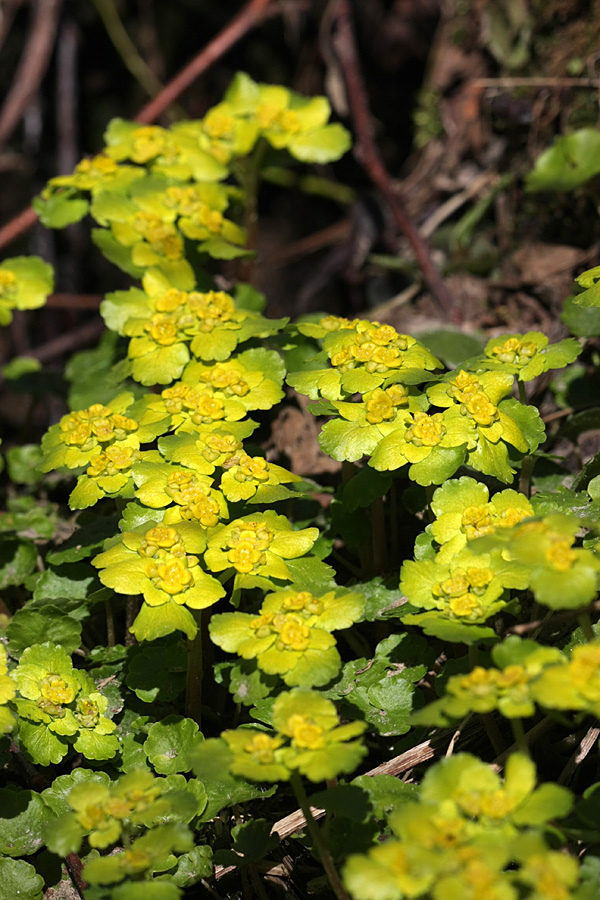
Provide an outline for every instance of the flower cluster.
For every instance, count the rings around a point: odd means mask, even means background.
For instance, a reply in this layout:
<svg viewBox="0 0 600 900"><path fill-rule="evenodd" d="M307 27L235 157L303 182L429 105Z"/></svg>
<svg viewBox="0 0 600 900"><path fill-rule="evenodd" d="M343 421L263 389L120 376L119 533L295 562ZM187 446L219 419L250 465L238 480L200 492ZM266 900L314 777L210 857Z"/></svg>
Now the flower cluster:
<svg viewBox="0 0 600 900"><path fill-rule="evenodd" d="M364 600L360 595L338 589L317 597L309 592L287 589L266 595L258 615L239 612L218 614L212 617L209 629L212 641L228 652L234 652L246 659L255 659L259 668L268 674L279 674L288 686L299 685L307 687L325 684L337 674L342 663L331 632L348 627L362 615Z"/></svg>
<svg viewBox="0 0 600 900"><path fill-rule="evenodd" d="M301 687L278 695L273 707L273 719L274 733L246 727L223 732L220 740L206 741L192 755L195 770L201 779L203 760L217 752L232 774L258 781L286 781L298 772L314 783L352 772L367 752L361 740L356 740L366 728L365 722L356 721L341 724L334 704L318 693Z"/></svg>
<svg viewBox="0 0 600 900"><path fill-rule="evenodd" d="M9 702L14 699L16 692L16 683L12 677L8 672L7 657L5 647L0 643L0 735L4 734L11 731L14 725L14 717L8 705Z"/></svg>
<svg viewBox="0 0 600 900"><path fill-rule="evenodd" d="M191 271L185 257L185 239L196 242L198 250L220 260L245 255L245 233L239 225L225 216L232 198L241 192L222 183L237 157L248 155L261 138L277 149L284 149L301 161L322 163L340 158L350 146L349 134L341 125L329 124L330 106L324 97L305 98L282 87L257 84L245 74L238 74L221 103L209 110L201 121L176 123L171 129L114 119L106 132L106 149L94 158L80 163L72 174L52 178L34 205L41 219L49 227L61 228L82 218L88 210L100 227L93 236L105 255L129 274L139 276L151 266L180 275Z"/></svg>
<svg viewBox="0 0 600 900"><path fill-rule="evenodd" d="M274 587L273 581L294 581L287 562L303 556L310 551L320 532L314 527L295 530L286 518L269 510L254 516L246 516L216 527L209 537L205 559L207 567L213 572L229 571L236 576L236 581L240 587L262 586Z"/></svg>
<svg viewBox="0 0 600 900"><path fill-rule="evenodd" d="M153 427L141 427L138 421L125 414L133 399L130 393L122 393L107 405L95 404L86 409L72 412L62 417L58 424L51 426L41 442L44 455L41 467L42 471L48 471L64 466L68 468L77 468L89 465L110 448L139 450L140 443L152 440L158 434ZM106 456L98 461L99 472L103 471L104 464L109 465L110 457ZM126 459L117 453L116 459Z"/></svg>
<svg viewBox="0 0 600 900"><path fill-rule="evenodd" d="M41 645L33 645L25 650L13 675L20 696L13 701L19 717L19 740L41 766L59 762L67 753L71 744L87 758L101 760L114 757L119 747L119 741L115 734L116 725L106 715L108 701L97 689L93 681L85 672L74 669L70 656L60 647L48 642Z"/></svg>
<svg viewBox="0 0 600 900"><path fill-rule="evenodd" d="M44 305L49 294L53 293L54 285L54 277L52 267L38 257L18 257L4 260L0 265L0 326L7 326L12 320L12 309L25 310L38 308Z"/></svg>
<svg viewBox="0 0 600 900"><path fill-rule="evenodd" d="M600 559L593 551L575 546L576 538L581 526L575 517L556 513L530 520L479 539L473 550L487 552L500 549L505 559L513 561L527 571L528 583L538 602L553 609L579 608L591 602L596 595L600 570Z"/></svg>
<svg viewBox="0 0 600 900"><path fill-rule="evenodd" d="M85 836L92 848L104 849L118 841L124 830L141 826L149 828L168 817L186 821L194 815L193 797L186 792L174 789L168 779L156 777L146 770L137 769L120 777L113 783L103 780L86 780L73 785L67 795L67 800L71 810L54 821L46 836L47 845L53 851L62 854L78 851Z"/></svg>
<svg viewBox="0 0 600 900"><path fill-rule="evenodd" d="M225 593L220 583L203 571L197 554L202 552L206 545L205 529L196 523L182 521L175 526L143 524L132 531L123 533L115 543L91 561L99 569L101 582L121 594L143 594L144 604L131 629L139 639L151 640L179 628L192 638L198 630L189 609L203 609L215 603Z"/></svg>
<svg viewBox="0 0 600 900"><path fill-rule="evenodd" d="M133 377L144 385L166 384L180 377L192 356L206 361L227 360L239 345L254 337L264 337L274 333L282 326L280 321L266 319L255 311L242 309L231 296L222 291L200 291L195 288L195 280L191 271L173 277L155 268L149 268L142 279L143 289L135 288L107 295L100 308L107 325L130 339L128 355L131 362ZM281 365L263 359L252 369L252 354L249 355L250 367L256 374L262 362L271 376L276 373L276 381L282 381ZM238 365L244 366L244 359L239 359ZM222 376L227 387L227 373ZM221 386L217 377L215 387ZM193 371L188 377L194 379ZM255 354L267 353L259 350Z"/></svg>
<svg viewBox="0 0 600 900"><path fill-rule="evenodd" d="M322 352L307 363L307 369L289 374L288 383L314 400L320 400L318 412L338 415L323 426L320 438L321 449L337 460L356 461L367 455L373 468L385 471L409 466L408 477L422 485L443 484L463 463L510 484L514 476L511 455L535 451L543 436L543 425L536 411L525 407L509 397L515 379L511 371L486 371L486 356L474 373L464 369L437 377L429 372L442 366L425 347L413 338L398 333L393 326L362 320L351 321L329 317L317 323L302 323L297 327L301 333L322 341ZM416 386L430 383L423 393ZM328 368L318 367L328 361Z"/></svg>
<svg viewBox="0 0 600 900"><path fill-rule="evenodd" d="M523 335L519 334L505 335L489 340L485 348L485 358L477 361L482 368L499 368L516 376L519 381L529 381L546 371L567 366L579 356L581 348L577 340L571 337L554 344L549 344L548 337L539 332L529 332Z"/></svg>
<svg viewBox="0 0 600 900"><path fill-rule="evenodd" d="M344 871L344 881L354 900L401 900L405 898L431 897L435 900L458 896L467 900L514 900L519 896L537 900L569 900L578 881L578 863L574 858L553 850L541 827L549 820L567 815L572 803L571 794L565 789L551 783L535 788L535 767L525 755L514 754L508 758L504 783L491 767L466 752L443 760L428 771L422 783L419 802L405 802L389 818L394 836L372 848L366 855L350 855Z"/></svg>

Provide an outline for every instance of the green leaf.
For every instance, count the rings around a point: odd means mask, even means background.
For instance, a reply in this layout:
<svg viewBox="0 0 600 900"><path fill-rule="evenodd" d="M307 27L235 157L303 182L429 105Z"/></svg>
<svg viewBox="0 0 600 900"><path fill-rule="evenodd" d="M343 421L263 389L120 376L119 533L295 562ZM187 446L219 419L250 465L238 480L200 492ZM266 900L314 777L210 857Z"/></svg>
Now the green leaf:
<svg viewBox="0 0 600 900"><path fill-rule="evenodd" d="M246 706L253 706L272 692L279 680L276 675L267 675L258 668L255 660L245 659L232 665L230 671L230 680L229 689L236 703L241 703Z"/></svg>
<svg viewBox="0 0 600 900"><path fill-rule="evenodd" d="M0 853L10 857L28 856L36 852L43 844L42 828L45 824L54 818L54 814L44 802L40 794L30 790L13 791L0 788Z"/></svg>
<svg viewBox="0 0 600 900"><path fill-rule="evenodd" d="M526 189L531 192L546 190L563 191L570 191L589 180L600 172L600 130L589 128L584 128L557 139L552 146L541 154L536 161L534 168L526 179Z"/></svg>
<svg viewBox="0 0 600 900"><path fill-rule="evenodd" d="M356 785L368 794L375 819L384 819L401 804L415 799L418 789L416 785L402 782L399 778L384 774L372 776L359 776L352 780L352 785Z"/></svg>
<svg viewBox="0 0 600 900"><path fill-rule="evenodd" d="M578 337L592 337L600 335L600 310L597 306L584 307L577 301L578 297L570 296L564 301L561 315L561 319L571 332Z"/></svg>
<svg viewBox="0 0 600 900"><path fill-rule="evenodd" d="M55 569L49 568L42 573L36 583L33 595L35 600L43 600L47 602L53 600L73 599L82 600L87 599L92 592L100 588L98 578L90 567L84 563L67 563Z"/></svg>
<svg viewBox="0 0 600 900"><path fill-rule="evenodd" d="M553 819L564 817L571 809L573 805L573 796L570 791L563 787L552 783L545 783L531 793L511 816L516 825L542 825Z"/></svg>
<svg viewBox="0 0 600 900"><path fill-rule="evenodd" d="M361 785L357 783L358 779L354 779L352 785L334 785L323 791L311 795L309 799L311 807L323 808L330 814L347 818L355 822L364 822L373 811L368 792Z"/></svg>
<svg viewBox="0 0 600 900"><path fill-rule="evenodd" d="M437 330L415 335L419 341L448 367L455 367L474 357L480 355L483 351L484 345L482 341L470 335L460 331L446 330Z"/></svg>
<svg viewBox="0 0 600 900"><path fill-rule="evenodd" d="M280 844L280 839L277 833L271 834L272 825L264 819L255 819L235 826L231 829L234 850L244 857L244 862L253 863L260 861Z"/></svg>
<svg viewBox="0 0 600 900"><path fill-rule="evenodd" d="M27 444L17 447L9 448L6 455L9 476L14 483L33 485L38 483L42 476L37 467L42 458L42 451L40 446L36 444Z"/></svg>
<svg viewBox="0 0 600 900"><path fill-rule="evenodd" d="M42 224L47 228L61 229L71 224L78 222L86 215L89 205L88 201L80 197L79 193L71 190L65 190L60 192L53 192L46 197L37 197L33 199L32 205Z"/></svg>
<svg viewBox="0 0 600 900"><path fill-rule="evenodd" d="M155 881L129 882L112 887L110 895L111 900L179 900L181 893L177 885L171 882L154 880Z"/></svg>
<svg viewBox="0 0 600 900"><path fill-rule="evenodd" d="M391 487L392 481L391 475L380 473L368 466L359 471L344 485L342 493L342 501L345 507L349 512L353 512L357 509L368 506L376 499L384 496Z"/></svg>
<svg viewBox="0 0 600 900"><path fill-rule="evenodd" d="M68 795L75 784L84 783L95 783L105 785L110 785L110 778L106 773L89 769L76 768L68 775L61 775L54 779L51 786L43 791L41 795L45 803L58 817L71 812L72 808L68 801ZM45 840L47 841L50 834L54 832L56 821L51 821L45 829ZM64 855L71 850L52 849L55 852Z"/></svg>
<svg viewBox="0 0 600 900"><path fill-rule="evenodd" d="M265 799L273 795L277 789L276 785L267 790L262 786L239 777L230 776L228 771L230 751L223 739L210 739L195 745L189 756L194 772L205 785L208 798L208 804L200 819L201 822L207 822L214 818L222 809L260 797Z"/></svg>
<svg viewBox="0 0 600 900"><path fill-rule="evenodd" d="M364 619L367 621L375 621L383 617L384 614L403 605L406 601L401 592L398 588L388 588L381 577L377 577L368 582L356 584L352 585L352 589L365 596L366 600L364 611Z"/></svg>
<svg viewBox="0 0 600 900"><path fill-rule="evenodd" d="M545 439L545 426L536 407L529 405L525 405L513 398L509 398L499 403L499 408L513 419L517 424L527 442L530 452L534 452Z"/></svg>
<svg viewBox="0 0 600 900"><path fill-rule="evenodd" d="M10 621L7 629L8 647L11 653L18 655L30 645L50 641L63 647L69 654L79 647L81 640L81 623L54 605L49 605L38 609L22 608L17 611Z"/></svg>
<svg viewBox="0 0 600 900"><path fill-rule="evenodd" d="M211 847L205 845L195 846L192 851L178 858L176 871L172 876L173 882L180 887L185 888L193 885L202 879L209 878L213 873L212 852Z"/></svg>
<svg viewBox="0 0 600 900"><path fill-rule="evenodd" d="M94 512L81 515L77 519L78 528L70 538L60 544L60 548L49 552L46 557L47 562L55 566L60 566L65 563L74 563L90 557L103 547L105 540L115 535L117 531L118 516L114 515L103 518Z"/></svg>
<svg viewBox="0 0 600 900"><path fill-rule="evenodd" d="M417 614L409 614L402 617L402 621L407 624L420 626L427 635L454 643L464 643L468 645L497 638L495 632L489 627L474 625L468 625L464 623L451 620L434 612L428 612Z"/></svg>
<svg viewBox="0 0 600 900"><path fill-rule="evenodd" d="M181 606L172 601L157 607L152 607L143 602L139 612L130 629L138 641L152 641L166 636L178 630L183 631L191 641L196 635L198 629L193 615L186 607Z"/></svg>
<svg viewBox="0 0 600 900"><path fill-rule="evenodd" d="M178 716L169 716L151 726L144 744L144 749L150 762L159 774L168 774L190 771L191 765L187 760L187 755L202 737L199 733L197 724L191 719Z"/></svg>
<svg viewBox="0 0 600 900"><path fill-rule="evenodd" d="M23 860L5 859L0 858L0 892L8 900L15 898L19 900L43 900L44 894L44 879L38 874L33 866Z"/></svg>
<svg viewBox="0 0 600 900"><path fill-rule="evenodd" d="M106 229L91 229L92 240L108 261L115 265L127 274L135 278L141 278L144 273L144 269L135 265L132 261L131 254L131 248L126 247L119 243L114 237L111 232Z"/></svg>
<svg viewBox="0 0 600 900"><path fill-rule="evenodd" d="M48 766L53 763L57 764L65 757L69 750L69 745L65 739L53 733L42 724L35 724L20 718L19 727L19 742L34 762L43 766Z"/></svg>
<svg viewBox="0 0 600 900"><path fill-rule="evenodd" d="M139 699L147 703L158 702L171 702L185 689L186 673L186 660L182 653L182 648L179 643L156 641L152 645L143 647L133 658L129 666L126 681L127 686L136 693Z"/></svg>
<svg viewBox="0 0 600 900"><path fill-rule="evenodd" d="M21 585L35 569L37 557L36 547L31 542L14 538L4 538L0 546L0 590L12 585Z"/></svg>

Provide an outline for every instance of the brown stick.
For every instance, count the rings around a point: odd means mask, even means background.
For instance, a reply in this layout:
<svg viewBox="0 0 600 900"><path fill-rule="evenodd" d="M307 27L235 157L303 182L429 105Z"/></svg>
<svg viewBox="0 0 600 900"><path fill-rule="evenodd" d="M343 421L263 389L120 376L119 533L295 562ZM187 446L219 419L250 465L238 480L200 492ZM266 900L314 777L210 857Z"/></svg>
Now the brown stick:
<svg viewBox="0 0 600 900"><path fill-rule="evenodd" d="M93 309L98 310L100 303L103 299L103 295L95 294L80 294L56 293L49 296L46 302L47 307L67 309Z"/></svg>
<svg viewBox="0 0 600 900"><path fill-rule="evenodd" d="M251 29L265 17L267 8L271 0L251 0L243 8L213 40L151 101L135 116L135 121L146 123L154 122L164 111L173 102L202 74L217 60L221 57Z"/></svg>
<svg viewBox="0 0 600 900"><path fill-rule="evenodd" d="M349 106L357 137L356 155L372 181L377 186L388 203L397 226L409 242L428 285L443 314L455 322L460 321L460 316L454 305L452 297L432 261L429 249L405 210L404 204L382 160L374 139L372 121L369 111L366 92L360 68L352 24L349 0L338 0L336 9L337 31L333 40L343 72L347 90Z"/></svg>
<svg viewBox="0 0 600 900"><path fill-rule="evenodd" d="M38 217L32 206L28 207L7 223L4 227L0 228L0 249L9 244L14 240L27 231L38 221Z"/></svg>
<svg viewBox="0 0 600 900"><path fill-rule="evenodd" d="M19 123L26 108L35 94L45 73L52 51L62 0L37 0L32 27L24 50L19 62L11 87L0 112L0 146L4 144Z"/></svg>

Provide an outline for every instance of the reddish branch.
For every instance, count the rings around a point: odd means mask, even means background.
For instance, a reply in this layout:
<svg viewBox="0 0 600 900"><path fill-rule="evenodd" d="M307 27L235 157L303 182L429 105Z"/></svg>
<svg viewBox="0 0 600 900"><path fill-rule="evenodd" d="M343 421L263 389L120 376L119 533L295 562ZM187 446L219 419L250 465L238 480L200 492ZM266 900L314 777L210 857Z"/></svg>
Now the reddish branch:
<svg viewBox="0 0 600 900"><path fill-rule="evenodd" d="M52 52L59 15L62 0L37 0L32 27L8 94L0 111L0 146L4 144L19 123L25 110L37 91L46 69Z"/></svg>
<svg viewBox="0 0 600 900"><path fill-rule="evenodd" d="M347 89L348 101L357 139L356 154L373 183L377 186L388 203L397 226L407 239L410 244L427 283L443 314L456 322L460 320L451 296L432 260L428 247L405 210L404 204L383 162L374 139L373 126L358 57L351 16L350 0L338 0L336 12L337 30L334 36L334 46L340 61Z"/></svg>
<svg viewBox="0 0 600 900"><path fill-rule="evenodd" d="M243 8L213 40L149 103L136 115L135 120L146 124L155 121L164 111L173 102L202 74L220 58L252 28L264 18L271 0L251 0Z"/></svg>
<svg viewBox="0 0 600 900"><path fill-rule="evenodd" d="M146 124L152 122L190 86L193 82L197 78L219 59L253 27L266 17L271 12L267 9L272 0L251 0L212 41L136 116L135 120ZM32 208L28 208L0 229L0 249L27 231L37 220L37 216ZM47 0L48 8L60 2L60 0ZM43 8L45 0L39 0L39 7Z"/></svg>

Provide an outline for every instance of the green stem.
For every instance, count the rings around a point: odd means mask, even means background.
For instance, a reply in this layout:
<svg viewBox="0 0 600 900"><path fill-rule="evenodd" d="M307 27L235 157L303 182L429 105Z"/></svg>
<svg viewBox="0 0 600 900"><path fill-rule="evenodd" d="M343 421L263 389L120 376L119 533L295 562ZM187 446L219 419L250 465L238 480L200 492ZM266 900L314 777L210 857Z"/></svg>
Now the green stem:
<svg viewBox="0 0 600 900"><path fill-rule="evenodd" d="M529 755L529 748L527 736L524 729L522 719L518 718L514 718L510 720L516 745L517 745L519 752Z"/></svg>
<svg viewBox="0 0 600 900"><path fill-rule="evenodd" d="M578 615L578 622L587 641L594 641L596 637L592 625L590 614L589 612L583 612Z"/></svg>
<svg viewBox="0 0 600 900"><path fill-rule="evenodd" d="M111 0L92 0L95 6L110 39L126 67L150 97L154 97L163 89L163 85L141 56L126 30L120 18L115 3Z"/></svg>
<svg viewBox="0 0 600 900"><path fill-rule="evenodd" d="M194 639L188 641L188 660L185 705L185 715L195 721L201 728L201 713L203 678L204 670L203 666L204 660L203 649L204 633L204 623L201 610L191 610L198 626L198 630Z"/></svg>
<svg viewBox="0 0 600 900"><path fill-rule="evenodd" d="M520 402L524 405L528 405L528 402L524 385L524 383L520 380L517 381L519 397Z"/></svg>
<svg viewBox="0 0 600 900"><path fill-rule="evenodd" d="M535 463L535 457L528 455L523 458L521 464L521 468L519 482L519 492L523 493L526 497L530 497L531 487L531 478ZM516 382L518 386L519 400L525 406L529 405L524 384L520 379Z"/></svg>
<svg viewBox="0 0 600 900"><path fill-rule="evenodd" d="M338 900L350 900L350 896L346 891L339 876L328 848L324 841L320 830L312 814L307 796L299 772L294 772L291 777L290 783L305 819L308 831L321 860L325 872L335 895Z"/></svg>
<svg viewBox="0 0 600 900"><path fill-rule="evenodd" d="M476 644L471 644L468 648L468 655L469 663L472 669L479 664L479 650Z"/></svg>

